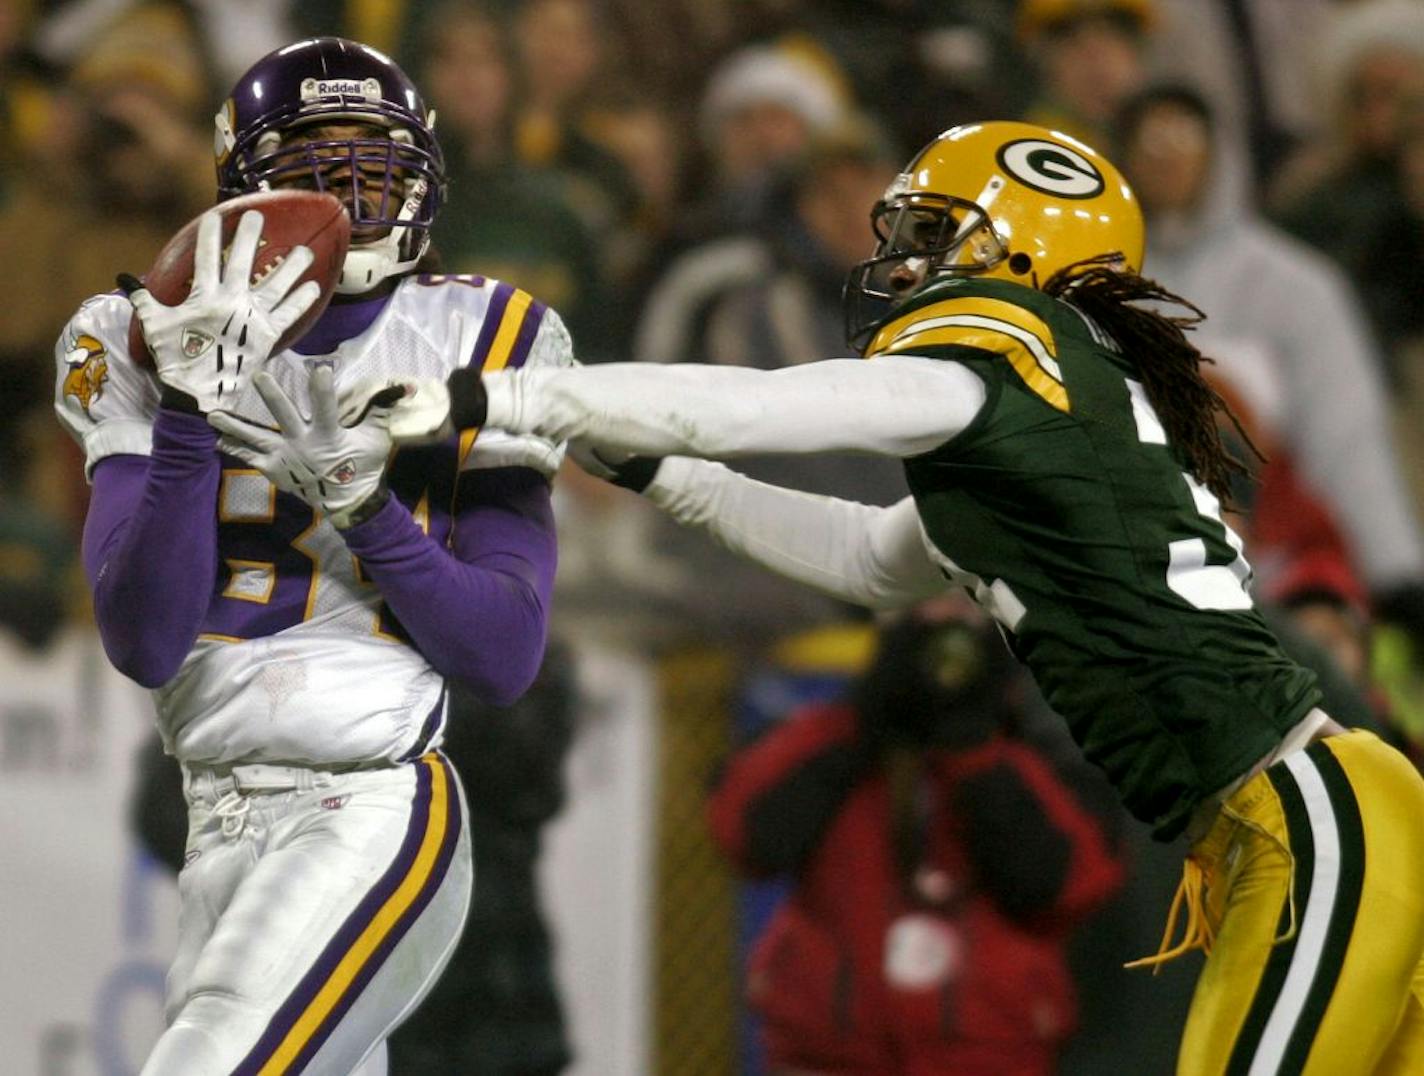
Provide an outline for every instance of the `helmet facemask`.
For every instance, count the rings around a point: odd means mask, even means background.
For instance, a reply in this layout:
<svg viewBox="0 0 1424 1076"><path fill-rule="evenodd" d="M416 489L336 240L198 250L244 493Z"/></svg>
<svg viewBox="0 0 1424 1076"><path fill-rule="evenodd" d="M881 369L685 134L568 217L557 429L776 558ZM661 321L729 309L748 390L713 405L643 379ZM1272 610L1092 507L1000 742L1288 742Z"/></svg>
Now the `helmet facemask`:
<svg viewBox="0 0 1424 1076"><path fill-rule="evenodd" d="M1118 171L1091 147L1057 131L1025 123L992 121L955 126L941 133L915 155L885 193L872 215L879 244L872 258L856 267L848 277L845 296L848 340L863 351L894 311L936 279L961 277L998 280L1042 291L1056 275L1119 250L1123 266L1134 271L1141 265L1144 241L1141 211L1133 191Z"/></svg>
<svg viewBox="0 0 1424 1076"><path fill-rule="evenodd" d="M990 270L1008 258L1009 252L983 207L966 199L925 192L907 192L879 202L872 213L872 225L879 241L874 256L852 268L843 295L848 344L858 349L865 345L874 327L932 277L976 275Z"/></svg>
<svg viewBox="0 0 1424 1076"><path fill-rule="evenodd" d="M240 77L215 118L215 153L219 201L259 190L294 188L330 192L342 199L352 220L352 240L336 291L347 294L365 293L388 278L414 269L429 246L428 232L442 204L446 182L443 155L433 132L435 113L427 108L416 86L387 55L362 43L338 37L314 37L280 48L259 59Z"/></svg>
<svg viewBox="0 0 1424 1076"><path fill-rule="evenodd" d="M331 192L342 200L352 221L352 242L336 291L347 294L367 292L384 278L413 269L429 245L428 229L438 207L441 175L440 162L415 144L409 132L397 126L384 130L365 122L364 117L356 121L369 128L369 136L302 138L302 127L264 133L255 146L248 173L259 189L290 188ZM322 117L321 127L344 125L340 119Z"/></svg>

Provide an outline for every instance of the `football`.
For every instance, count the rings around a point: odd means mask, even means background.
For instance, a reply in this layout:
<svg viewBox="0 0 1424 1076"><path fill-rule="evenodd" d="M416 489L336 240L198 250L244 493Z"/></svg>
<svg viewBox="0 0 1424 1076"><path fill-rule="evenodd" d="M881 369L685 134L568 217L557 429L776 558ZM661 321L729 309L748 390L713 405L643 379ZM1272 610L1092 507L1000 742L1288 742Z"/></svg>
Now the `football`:
<svg viewBox="0 0 1424 1076"><path fill-rule="evenodd" d="M300 244L309 247L315 256L312 264L293 286L312 279L322 287L316 303L278 340L274 353L291 346L305 334L326 309L340 276L350 240L350 221L342 202L333 195L313 191L277 190L246 194L221 203L216 207L222 217L222 240L224 261L241 215L250 209L263 213L263 231L253 266L252 283L258 282ZM161 302L170 306L181 302L191 290L197 230L201 215L189 222L167 242L142 280L148 291ZM144 341L140 321L134 315L129 328L129 353L138 364L152 370L154 361Z"/></svg>

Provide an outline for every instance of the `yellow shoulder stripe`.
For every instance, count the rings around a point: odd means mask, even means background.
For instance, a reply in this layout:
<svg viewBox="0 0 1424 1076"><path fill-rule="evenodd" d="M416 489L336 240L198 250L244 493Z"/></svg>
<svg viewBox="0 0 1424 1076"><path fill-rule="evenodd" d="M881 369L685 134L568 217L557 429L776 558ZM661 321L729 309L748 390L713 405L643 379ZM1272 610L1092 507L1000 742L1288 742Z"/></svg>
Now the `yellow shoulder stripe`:
<svg viewBox="0 0 1424 1076"><path fill-rule="evenodd" d="M480 368L485 374L503 369L510 359L518 333L532 302L532 296L520 289L515 289L506 306L495 337ZM460 432L457 467L462 465L472 449L480 431L476 428Z"/></svg>
<svg viewBox="0 0 1424 1076"><path fill-rule="evenodd" d="M1039 317L1022 307L1002 300L978 297L948 299L913 311L881 328L865 354L913 353L918 348L937 345L965 346L1003 355L1030 390L1061 411L1071 410L1051 330Z"/></svg>

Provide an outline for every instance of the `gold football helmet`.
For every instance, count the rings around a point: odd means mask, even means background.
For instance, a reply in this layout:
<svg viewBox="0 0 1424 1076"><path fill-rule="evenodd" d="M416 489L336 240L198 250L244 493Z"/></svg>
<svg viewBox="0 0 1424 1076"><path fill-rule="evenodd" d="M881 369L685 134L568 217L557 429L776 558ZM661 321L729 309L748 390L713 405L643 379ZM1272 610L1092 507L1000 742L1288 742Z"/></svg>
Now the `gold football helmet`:
<svg viewBox="0 0 1424 1076"><path fill-rule="evenodd" d="M874 256L852 269L845 290L847 340L859 347L877 323L927 281L946 275L970 275L1008 280L1039 289L1060 269L1089 258L1117 254L1125 270L1140 271L1144 250L1144 223L1136 196L1117 168L1087 145L1058 131L1016 121L961 125L943 132L914 158L872 210L872 224L879 243Z"/></svg>

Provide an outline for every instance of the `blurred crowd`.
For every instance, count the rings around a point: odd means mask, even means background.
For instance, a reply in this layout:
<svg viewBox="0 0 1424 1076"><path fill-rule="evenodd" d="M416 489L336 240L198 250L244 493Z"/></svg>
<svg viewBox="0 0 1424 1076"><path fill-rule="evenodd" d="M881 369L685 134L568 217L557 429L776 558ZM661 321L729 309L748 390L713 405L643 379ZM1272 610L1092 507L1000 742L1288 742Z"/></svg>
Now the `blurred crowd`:
<svg viewBox="0 0 1424 1076"><path fill-rule="evenodd" d="M0 265L7 267L0 327L0 616L17 651L39 652L85 622L75 551L86 498L79 453L52 418L56 333L84 297L111 289L116 268L140 273L176 229L214 200L210 122L230 82L256 57L302 35L340 33L391 52L434 105L450 175L449 200L433 232L444 269L508 279L563 313L582 361L719 362L773 368L845 354L839 292L848 268L870 253L869 210L906 158L944 127L985 118L1025 118L1078 136L1117 161L1136 188L1149 221L1145 274L1200 306L1197 341L1263 460L1234 501L1258 591L1292 650L1331 684L1331 712L1380 727L1415 758L1424 757L1424 298L1424 0L434 0L375 4L329 0L0 0ZM632 496L567 470L556 484L562 560L553 622L569 643L657 657L699 646L731 653L749 675L792 641L859 614L763 574L658 517ZM879 504L904 496L894 461L820 458L747 460L741 469L774 482ZM1157 900L1154 851L1126 848L1127 900ZM1039 719L1042 759L1072 761L1051 721ZM1074 795L1100 802L1091 778L1077 775ZM1053 799L1063 818L1081 809Z"/></svg>

